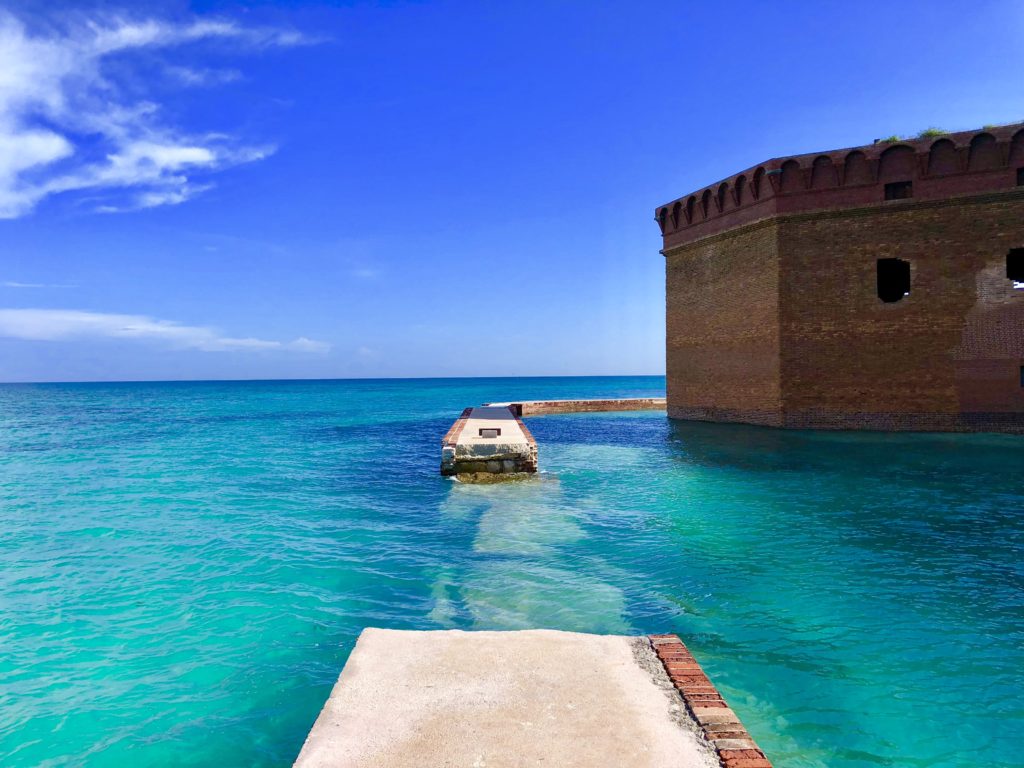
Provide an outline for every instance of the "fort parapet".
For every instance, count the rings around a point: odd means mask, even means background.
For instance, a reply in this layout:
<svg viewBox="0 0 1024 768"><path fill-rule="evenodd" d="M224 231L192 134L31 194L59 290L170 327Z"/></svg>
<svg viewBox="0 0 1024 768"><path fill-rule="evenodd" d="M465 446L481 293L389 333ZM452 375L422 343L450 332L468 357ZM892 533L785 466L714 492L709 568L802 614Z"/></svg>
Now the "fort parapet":
<svg viewBox="0 0 1024 768"><path fill-rule="evenodd" d="M666 261L668 413L673 418L736 421L787 427L1024 431L1024 123L1003 127L773 159L656 209Z"/></svg>

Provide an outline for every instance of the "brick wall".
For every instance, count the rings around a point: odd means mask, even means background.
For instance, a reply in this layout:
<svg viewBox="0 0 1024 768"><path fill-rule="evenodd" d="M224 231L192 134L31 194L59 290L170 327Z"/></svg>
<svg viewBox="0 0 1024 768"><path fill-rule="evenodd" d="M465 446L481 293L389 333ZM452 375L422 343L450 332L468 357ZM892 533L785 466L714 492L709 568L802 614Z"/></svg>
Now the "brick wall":
<svg viewBox="0 0 1024 768"><path fill-rule="evenodd" d="M914 200L941 200L1017 186L1018 173L1024 172L1024 122L1018 124L890 143L884 142L859 147L771 159L734 176L660 207L654 214L668 249L777 215L870 205L884 200L884 184L895 181L912 181Z"/></svg>
<svg viewBox="0 0 1024 768"><path fill-rule="evenodd" d="M1024 362L1024 293L1006 278L1006 254L1011 248L1024 247L1024 188L934 201L901 200L863 207L778 216L666 250L668 413L673 418L732 421L792 427L989 431L1024 432L1024 393L1019 372ZM911 262L911 293L898 302L885 304L877 296L876 259L895 257Z"/></svg>
<svg viewBox="0 0 1024 768"><path fill-rule="evenodd" d="M771 220L736 232L709 238L666 254L667 382L667 405L670 418L741 421L773 425L781 424L779 357L778 276L777 226Z"/></svg>
<svg viewBox="0 0 1024 768"><path fill-rule="evenodd" d="M943 429L1002 428L1011 420L998 414L1024 414L1024 394L1019 369L1024 362L1024 291L1015 289L1004 273L1008 249L1024 246L1024 190L937 202L896 201L871 208L823 212L786 218L779 223L781 362L784 421L787 426L847 426L892 429ZM911 295L886 305L877 297L876 260L890 256L911 262Z"/></svg>
<svg viewBox="0 0 1024 768"><path fill-rule="evenodd" d="M666 255L668 414L677 418L738 421L794 427L1024 431L1024 293L1006 278L1006 252L1024 245L1024 122L1014 125L774 159L656 210ZM877 259L894 257L911 263L911 294L892 304L877 297ZM910 198L898 200L889 185L898 185Z"/></svg>
<svg viewBox="0 0 1024 768"><path fill-rule="evenodd" d="M653 649L673 685L679 692L687 711L699 727L703 736L715 750L722 768L772 768L772 764L747 731L693 656L677 635L661 634L648 637Z"/></svg>

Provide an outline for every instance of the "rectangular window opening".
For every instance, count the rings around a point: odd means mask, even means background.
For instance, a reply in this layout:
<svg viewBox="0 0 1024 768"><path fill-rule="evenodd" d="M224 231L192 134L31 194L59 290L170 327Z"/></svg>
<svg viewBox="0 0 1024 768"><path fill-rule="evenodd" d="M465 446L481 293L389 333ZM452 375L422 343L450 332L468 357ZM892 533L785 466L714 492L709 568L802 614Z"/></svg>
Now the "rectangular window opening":
<svg viewBox="0 0 1024 768"><path fill-rule="evenodd" d="M885 184L884 191L884 200L896 200L912 198L913 194L913 185L911 181L901 181L899 182L893 182Z"/></svg>
<svg viewBox="0 0 1024 768"><path fill-rule="evenodd" d="M1024 167L1017 169L1017 186L1024 186Z"/></svg>
<svg viewBox="0 0 1024 768"><path fill-rule="evenodd" d="M1006 260L1006 277L1013 282L1013 289L1024 289L1024 248L1013 248L1007 253Z"/></svg>
<svg viewBox="0 0 1024 768"><path fill-rule="evenodd" d="M501 434L501 428L479 428L479 436L482 438L498 438Z"/></svg>
<svg viewBox="0 0 1024 768"><path fill-rule="evenodd" d="M1020 368L1020 383L1022 388L1024 388L1024 366L1023 364Z"/></svg>
<svg viewBox="0 0 1024 768"><path fill-rule="evenodd" d="M911 275L910 262L897 258L883 258L876 261L877 278L877 295L884 303L894 303L901 300L910 293Z"/></svg>

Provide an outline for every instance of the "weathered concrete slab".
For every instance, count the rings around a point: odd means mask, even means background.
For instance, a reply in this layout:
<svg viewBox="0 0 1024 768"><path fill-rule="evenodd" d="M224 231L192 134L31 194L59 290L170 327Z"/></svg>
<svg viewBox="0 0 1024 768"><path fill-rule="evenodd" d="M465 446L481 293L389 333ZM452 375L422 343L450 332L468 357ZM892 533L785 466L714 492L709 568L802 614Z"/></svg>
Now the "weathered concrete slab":
<svg viewBox="0 0 1024 768"><path fill-rule="evenodd" d="M512 632L409 632L367 628L363 633L295 763L298 768L421 768L439 766L491 768L523 766L666 768L709 768L720 765L718 756L690 715L646 638L589 635L543 630Z"/></svg>
<svg viewBox="0 0 1024 768"><path fill-rule="evenodd" d="M495 474L535 473L537 466L537 447L534 438L516 414L506 406L482 406L465 409L443 440L441 473L445 475L458 475L484 473Z"/></svg>

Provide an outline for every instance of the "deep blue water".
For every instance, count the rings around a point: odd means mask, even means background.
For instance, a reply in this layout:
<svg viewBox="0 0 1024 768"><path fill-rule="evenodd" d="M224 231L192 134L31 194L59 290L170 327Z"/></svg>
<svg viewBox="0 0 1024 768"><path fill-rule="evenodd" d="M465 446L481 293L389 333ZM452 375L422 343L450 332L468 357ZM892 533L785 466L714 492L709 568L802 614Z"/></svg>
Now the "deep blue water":
<svg viewBox="0 0 1024 768"><path fill-rule="evenodd" d="M289 765L362 628L556 628L596 632L679 632L778 766L988 766L1024 765L1018 746L1024 726L1024 438L992 435L907 435L789 432L732 425L672 424L660 413L584 414L530 419L545 472L539 482L467 487L438 476L439 440L462 407L490 400L661 394L663 378L540 379L43 385L0 387L0 765L11 766Z"/></svg>

